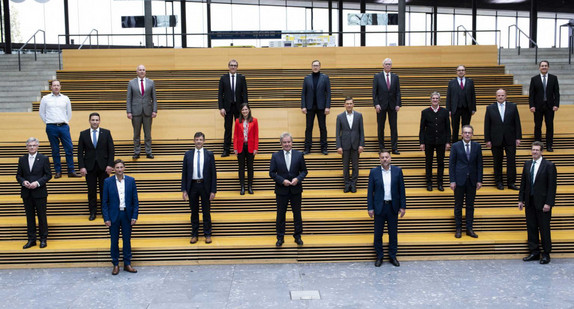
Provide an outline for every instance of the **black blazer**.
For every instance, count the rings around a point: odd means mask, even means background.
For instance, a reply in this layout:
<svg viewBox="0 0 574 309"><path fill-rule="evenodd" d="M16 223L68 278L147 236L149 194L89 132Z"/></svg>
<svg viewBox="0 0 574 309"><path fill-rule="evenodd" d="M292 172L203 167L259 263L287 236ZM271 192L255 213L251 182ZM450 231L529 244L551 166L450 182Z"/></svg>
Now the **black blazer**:
<svg viewBox="0 0 574 309"><path fill-rule="evenodd" d="M474 82L472 79L465 77L464 89L461 89L460 85L457 78L453 79L449 82L447 90L446 103L446 109L453 114L456 112L459 102L462 98L466 98L466 101L468 105L468 110L476 112L476 95L475 91Z"/></svg>
<svg viewBox="0 0 574 309"><path fill-rule="evenodd" d="M300 194L303 190L302 183L308 172L307 171L305 160L302 153L299 151L292 149L291 160L291 166L288 172L283 150L273 153L271 157L269 175L275 182L275 192L277 195ZM284 186L283 183L284 179L291 180L294 178L298 178L298 182L296 186Z"/></svg>
<svg viewBox="0 0 574 309"><path fill-rule="evenodd" d="M372 92L373 98L373 106L380 105L383 110L387 110L389 107L393 109L397 106L402 106L401 99L400 87L399 78L396 74L390 72L391 84L390 89L387 89L386 76L384 71L374 75Z"/></svg>
<svg viewBox="0 0 574 309"><path fill-rule="evenodd" d="M527 208L529 205L531 192L533 193L534 199L534 208L541 211L545 204L546 204L552 207L555 203L555 199L557 186L557 171L554 163L543 158L536 174L534 186L531 185L532 182L530 169L532 165L532 160L525 161L522 174L519 195L519 201L524 202Z"/></svg>
<svg viewBox="0 0 574 309"><path fill-rule="evenodd" d="M353 128L349 127L349 124L347 120L346 111L337 116L336 123L336 147L344 150L348 150L352 149L357 150L360 146L365 147L364 136L363 118L361 113L354 111L353 122Z"/></svg>
<svg viewBox="0 0 574 309"><path fill-rule="evenodd" d="M544 91L542 81L540 74L538 74L531 78L529 90L529 106L534 107L538 109L541 108L544 103ZM547 74L547 86L546 90L547 100L547 107L550 108L555 107L553 106L559 107L560 101L559 84L556 76L552 74Z"/></svg>
<svg viewBox="0 0 574 309"><path fill-rule="evenodd" d="M446 109L439 107L439 110L435 113L430 106L421 112L421 117L419 135L419 140L420 144L439 145L443 145L450 142L451 137L449 117L449 113Z"/></svg>
<svg viewBox="0 0 574 309"><path fill-rule="evenodd" d="M465 150L464 141L459 141L454 143L450 151L449 166L449 178L451 183L455 182L457 186L462 186L466 184L467 175L469 176L472 185L475 186L477 182L483 182L483 163L481 146L478 142L471 141L470 160L467 159Z"/></svg>
<svg viewBox="0 0 574 309"><path fill-rule="evenodd" d="M203 175L204 183L205 187L209 193L217 193L217 175L215 161L213 154L214 153L204 148L204 160ZM193 173L194 169L194 156L196 149L189 150L185 153L183 161L182 171L181 192L185 191L189 193L191 189Z"/></svg>
<svg viewBox="0 0 574 309"><path fill-rule="evenodd" d="M96 148L94 148L91 137L91 128L81 132L79 138L77 150L77 155L79 168L85 168L89 171L93 171L97 167L101 170L105 170L107 166L113 167L114 157L114 143L110 131L106 129L100 128Z"/></svg>
<svg viewBox="0 0 574 309"><path fill-rule="evenodd" d="M21 198L45 198L49 195L45 184L52 178L49 159L45 156L39 153L37 153L33 167L31 172L28 160L29 154L19 157L16 179L21 186ZM40 186L35 189L31 190L23 186L22 183L26 180L30 182L38 181Z"/></svg>
<svg viewBox="0 0 574 309"><path fill-rule="evenodd" d="M301 96L301 108L312 109L315 94L316 92L317 98L317 110L323 110L326 108L330 108L331 102L331 91L330 80L328 76L322 73L321 72L317 84L317 89L314 89L313 78L312 74L307 75L304 79L302 91Z"/></svg>
<svg viewBox="0 0 574 309"><path fill-rule="evenodd" d="M231 87L230 73L227 73L222 75L219 82L218 99L218 105L219 109L225 109L226 112L230 112L231 106L233 102L233 93ZM245 77L241 73L236 73L236 77L235 79L237 84L235 86L235 100L237 108L242 104L248 102L248 94L247 85Z"/></svg>
<svg viewBox="0 0 574 309"><path fill-rule="evenodd" d="M484 130L485 142L491 142L493 146L515 145L517 139L521 139L522 137L521 126L520 119L516 104L506 101L504 118L504 122L502 121L497 104L497 102L492 104L487 107L485 114Z"/></svg>

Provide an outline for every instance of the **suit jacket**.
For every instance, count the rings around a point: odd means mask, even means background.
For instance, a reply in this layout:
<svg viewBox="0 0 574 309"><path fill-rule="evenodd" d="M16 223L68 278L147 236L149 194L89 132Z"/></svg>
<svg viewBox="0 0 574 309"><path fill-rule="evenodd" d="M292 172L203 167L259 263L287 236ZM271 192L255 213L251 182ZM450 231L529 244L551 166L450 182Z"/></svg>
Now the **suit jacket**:
<svg viewBox="0 0 574 309"><path fill-rule="evenodd" d="M312 73L304 78L302 91L301 96L301 108L313 109L313 106L315 93L317 98L317 110L323 110L326 108L330 108L331 102L331 91L330 80L328 76L322 73L321 72L317 84L317 89L314 88L313 77Z"/></svg>
<svg viewBox="0 0 574 309"><path fill-rule="evenodd" d="M484 131L485 141L487 142L491 142L493 146L515 145L517 139L521 139L522 137L520 118L516 104L506 101L504 117L504 122L502 121L498 107L497 102L488 106L485 113Z"/></svg>
<svg viewBox="0 0 574 309"><path fill-rule="evenodd" d="M443 145L451 141L451 137L449 115L449 113L446 109L439 107L438 111L435 113L431 107L428 107L421 112L421 117L419 135L419 140L420 144L439 145Z"/></svg>
<svg viewBox="0 0 574 309"><path fill-rule="evenodd" d="M231 86L230 74L226 73L220 77L218 93L218 109L225 109L226 112L230 112L233 101L233 94ZM236 72L235 82L236 80L235 91L235 98L236 106L238 109L240 105L248 102L248 93L246 80L244 75Z"/></svg>
<svg viewBox="0 0 574 309"><path fill-rule="evenodd" d="M464 141L458 141L452 145L449 161L449 173L450 183L456 183L457 186L463 186L466 184L467 174L470 178L471 184L475 187L477 182L483 182L483 164L481 144L471 141L470 160L467 159L464 143Z"/></svg>
<svg viewBox="0 0 574 309"><path fill-rule="evenodd" d="M100 128L98 137L96 147L93 146L91 128L81 132L79 138L77 150L77 155L79 168L85 168L89 171L93 171L96 167L101 170L105 170L107 166L113 166L114 158L114 143L110 131L106 129Z"/></svg>
<svg viewBox="0 0 574 309"><path fill-rule="evenodd" d="M205 187L209 193L217 193L217 174L214 156L212 152L204 148L204 158L203 175L204 183ZM182 169L182 173L181 192L185 191L189 193L191 189L193 177L194 165L194 157L196 149L194 149L187 151L184 156Z"/></svg>
<svg viewBox="0 0 574 309"><path fill-rule="evenodd" d="M525 203L527 207L531 206L529 197L533 192L534 200L534 208L541 211L545 204L553 206L555 202L556 191L557 187L557 173L555 164L552 162L542 158L538 171L535 177L535 182L533 187L532 184L531 174L530 170L532 166L532 160L525 161L522 174L519 195L519 200Z"/></svg>
<svg viewBox="0 0 574 309"><path fill-rule="evenodd" d="M529 106L531 107L542 108L544 103L544 90L542 80L539 73L531 78L529 90ZM559 107L560 103L560 98L559 85L558 80L556 76L552 74L547 74L547 85L546 89L547 103L546 101L547 107L551 109L553 106Z"/></svg>
<svg viewBox="0 0 574 309"><path fill-rule="evenodd" d="M308 172L306 166L305 160L302 153L299 151L292 149L291 152L291 165L288 171L283 150L273 153L271 158L270 165L269 175L275 182L275 193L278 195L299 194L303 192L302 183ZM298 182L296 186L284 186L283 183L284 179L291 180L294 178L298 178Z"/></svg>
<svg viewBox="0 0 574 309"><path fill-rule="evenodd" d="M453 114L455 113L462 99L466 99L468 106L468 110L472 111L476 111L476 95L475 91L474 82L472 79L465 77L464 89L461 88L457 77L449 81L447 90L446 105L446 109Z"/></svg>
<svg viewBox="0 0 574 309"><path fill-rule="evenodd" d="M248 126L248 131L247 135L248 139L247 144L248 142L248 152L251 153L258 149L259 136L258 131L258 122L256 118L253 118L253 120ZM234 148L238 153L242 153L243 149L244 141L244 129L243 118L238 118L235 123L234 136L233 142Z"/></svg>
<svg viewBox="0 0 574 309"><path fill-rule="evenodd" d="M127 94L127 102L126 106L127 110L127 113L131 113L134 116L140 116L151 117L152 112L157 112L157 99L155 85L153 80L145 78L145 89L144 94L142 97L139 78L134 78L128 83Z"/></svg>
<svg viewBox="0 0 574 309"><path fill-rule="evenodd" d="M354 111L353 122L353 128L349 127L349 124L347 120L346 111L337 116L336 121L336 143L337 149L341 148L344 150L348 150L352 149L357 150L360 146L365 147L364 136L363 118L361 112Z"/></svg>
<svg viewBox="0 0 574 309"><path fill-rule="evenodd" d="M116 183L116 176L114 175L105 179L104 184L102 207L102 214L104 222L109 221L113 224L119 220L120 210L120 204L119 195ZM125 211L129 218L137 220L138 216L139 204L137 189L134 177L124 175L125 189Z"/></svg>
<svg viewBox="0 0 574 309"><path fill-rule="evenodd" d="M371 169L369 177L367 201L368 205L368 210L374 210L376 215L382 213L384 202L384 186L382 174L382 166L379 166ZM404 180L402 169L397 166L391 165L391 185L392 207L395 214L397 214L400 208L406 209L406 200Z"/></svg>
<svg viewBox="0 0 574 309"><path fill-rule="evenodd" d="M31 172L28 159L29 155L28 153L19 158L16 178L21 187L21 198L46 198L48 195L46 184L52 177L49 158L39 153L37 153L33 167ZM40 186L32 190L31 190L21 185L26 180L30 182L38 181Z"/></svg>
<svg viewBox="0 0 574 309"><path fill-rule="evenodd" d="M389 108L393 109L397 106L402 106L401 99L400 87L399 78L396 74L390 72L391 85L390 89L387 89L386 77L386 73L384 71L374 75L372 92L373 94L373 106L380 105L383 110L387 110Z"/></svg>

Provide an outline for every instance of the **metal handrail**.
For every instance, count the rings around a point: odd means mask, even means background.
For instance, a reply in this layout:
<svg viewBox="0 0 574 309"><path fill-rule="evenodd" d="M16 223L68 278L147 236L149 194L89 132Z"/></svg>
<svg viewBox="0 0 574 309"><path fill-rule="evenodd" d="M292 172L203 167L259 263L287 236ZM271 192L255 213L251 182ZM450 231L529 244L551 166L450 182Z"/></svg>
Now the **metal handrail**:
<svg viewBox="0 0 574 309"><path fill-rule="evenodd" d="M463 25L458 25L456 29L456 33L458 33L460 28L461 28L465 31L462 32L465 34L465 46L466 44L466 35L469 35L473 42L477 45L479 45L475 38L472 36L472 32L468 31ZM459 45L459 38L457 35L456 42L457 44L455 45Z"/></svg>
<svg viewBox="0 0 574 309"><path fill-rule="evenodd" d="M87 35L87 36L81 44L78 49L81 49L84 45L85 41L89 39L90 49L92 45L91 40L92 33L95 32L96 34L96 46L99 46L99 33L97 29L92 29Z"/></svg>
<svg viewBox="0 0 574 309"><path fill-rule="evenodd" d="M508 46L510 49L510 31L512 27L516 27L515 42L515 48L517 48L518 54L519 56L520 54L520 34L524 35L535 47L535 64L539 63L538 62L538 44L534 41L523 31L515 24L508 26Z"/></svg>
<svg viewBox="0 0 574 309"><path fill-rule="evenodd" d="M569 35L568 38L568 63L571 64L571 61L572 55L574 52L574 39L573 35ZM565 27L574 27L569 23L565 24L564 24L559 27L559 46L557 47L561 48L561 44L562 40L561 41L562 35L561 37L562 28Z"/></svg>
<svg viewBox="0 0 574 309"><path fill-rule="evenodd" d="M18 63L19 71L21 71L21 53L25 46L33 39L34 41L34 57L36 62L37 60L37 56L36 52L37 48L36 39L36 35L38 32L42 32L43 34L44 47L42 51L42 53L44 53L46 49L46 35L44 30L38 29L24 44L19 50L18 48Z"/></svg>

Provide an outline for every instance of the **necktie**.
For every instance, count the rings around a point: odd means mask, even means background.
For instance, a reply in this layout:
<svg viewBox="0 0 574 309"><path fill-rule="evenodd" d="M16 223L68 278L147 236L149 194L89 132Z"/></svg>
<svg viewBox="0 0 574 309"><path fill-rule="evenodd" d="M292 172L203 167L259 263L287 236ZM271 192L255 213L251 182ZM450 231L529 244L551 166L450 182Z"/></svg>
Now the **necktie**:
<svg viewBox="0 0 574 309"><path fill-rule="evenodd" d="M533 187L535 180L535 173L534 175L536 161L534 159L532 162L531 171L530 169L531 179L531 183Z"/></svg>
<svg viewBox="0 0 574 309"><path fill-rule="evenodd" d="M201 154L200 150L198 150L196 151L197 159L197 174L199 179L203 179L202 174L200 163L201 159Z"/></svg>
<svg viewBox="0 0 574 309"><path fill-rule="evenodd" d="M35 156L29 156L29 162L30 172L32 172L33 167L35 159Z"/></svg>
<svg viewBox="0 0 574 309"><path fill-rule="evenodd" d="M547 88L546 75L543 75L543 94L544 92L543 100L546 101L547 101L546 88Z"/></svg>
<svg viewBox="0 0 574 309"><path fill-rule="evenodd" d="M97 145L97 130L93 130L93 136L92 141L93 139L93 145L95 149Z"/></svg>
<svg viewBox="0 0 574 309"><path fill-rule="evenodd" d="M386 77L387 87L389 91L390 89L390 84L389 73L386 73Z"/></svg>
<svg viewBox="0 0 574 309"><path fill-rule="evenodd" d="M460 82L461 89L464 89L463 81L461 77Z"/></svg>
<svg viewBox="0 0 574 309"><path fill-rule="evenodd" d="M235 74L231 75L231 87L233 95L233 102L236 102L235 93L235 75L233 75Z"/></svg>
<svg viewBox="0 0 574 309"><path fill-rule="evenodd" d="M291 160L290 155L290 151L287 151L285 154L285 158L287 170L290 171Z"/></svg>
<svg viewBox="0 0 574 309"><path fill-rule="evenodd" d="M465 143L466 148L465 150L468 162L469 160L470 162L470 143Z"/></svg>
<svg viewBox="0 0 574 309"><path fill-rule="evenodd" d="M504 122L505 106L504 104L500 104L499 102L499 109L502 122Z"/></svg>
<svg viewBox="0 0 574 309"><path fill-rule="evenodd" d="M145 92L144 87L144 82L143 84L144 80L142 78L140 81L141 92L142 96L143 96Z"/></svg>

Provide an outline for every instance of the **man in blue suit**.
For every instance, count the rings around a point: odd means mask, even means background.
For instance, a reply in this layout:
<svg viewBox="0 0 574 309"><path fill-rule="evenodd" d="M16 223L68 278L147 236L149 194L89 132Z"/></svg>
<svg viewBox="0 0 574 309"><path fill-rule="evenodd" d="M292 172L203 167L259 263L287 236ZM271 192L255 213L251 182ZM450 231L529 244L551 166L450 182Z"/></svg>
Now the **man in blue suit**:
<svg viewBox="0 0 574 309"><path fill-rule="evenodd" d="M138 272L131 265L131 259L132 255L131 248L131 236L132 226L137 223L139 204L136 184L134 178L124 174L125 164L121 159L114 160L114 168L115 176L109 177L104 181L104 185L102 207L102 213L106 226L110 228L111 246L111 254L113 266L112 276L119 274L119 249L118 244L120 227L122 231L124 270L133 273Z"/></svg>
<svg viewBox="0 0 574 309"><path fill-rule="evenodd" d="M302 186L302 182L307 174L307 170L305 160L303 154L296 150L292 149L292 136L286 132L281 135L280 139L282 147L282 150L272 154L270 165L269 175L275 182L275 190L277 206L276 227L277 239L276 246L279 247L284 243L285 225L285 216L290 201L294 220L294 233L295 243L300 246L304 244L301 238L303 229L301 213Z"/></svg>
<svg viewBox="0 0 574 309"><path fill-rule="evenodd" d="M312 61L312 73L308 75L304 78L303 86L301 96L301 107L302 113L306 115L305 146L304 154L310 153L312 146L312 133L315 115L317 116L320 132L320 138L321 152L326 155L328 154L326 119L326 115L330 114L331 96L331 91L330 80L328 76L320 72L321 65L319 60Z"/></svg>
<svg viewBox="0 0 574 309"><path fill-rule="evenodd" d="M451 149L449 163L449 168L450 188L454 191L455 199L455 207L454 212L456 227L455 237L460 239L462 230L462 206L466 198L466 234L471 237L476 238L478 237L473 230L474 204L476 193L482 186L483 176L483 166L481 144L471 141L473 134L473 127L469 125L464 125L462 129L462 140L454 143Z"/></svg>
<svg viewBox="0 0 574 309"><path fill-rule="evenodd" d="M194 244L198 241L199 221L199 200L201 199L203 218L203 226L206 244L212 243L211 234L211 228L210 203L215 197L217 189L217 176L214 156L212 151L202 148L206 137L201 131L194 134L195 149L187 151L184 156L182 171L181 189L184 202L189 200L191 215L191 238L190 243Z"/></svg>
<svg viewBox="0 0 574 309"><path fill-rule="evenodd" d="M387 150L381 150L379 157L382 166L373 168L370 172L369 178L367 202L369 216L374 219L374 246L377 256L375 266L380 267L383 262L384 253L382 239L385 223L388 223L389 244L388 253L391 264L399 268L400 264L396 258L397 244L398 216L403 217L406 211L406 199L403 172L401 168L397 166L391 166L391 153Z"/></svg>

